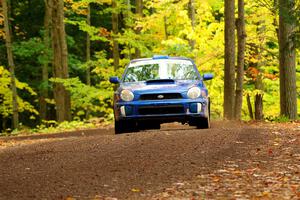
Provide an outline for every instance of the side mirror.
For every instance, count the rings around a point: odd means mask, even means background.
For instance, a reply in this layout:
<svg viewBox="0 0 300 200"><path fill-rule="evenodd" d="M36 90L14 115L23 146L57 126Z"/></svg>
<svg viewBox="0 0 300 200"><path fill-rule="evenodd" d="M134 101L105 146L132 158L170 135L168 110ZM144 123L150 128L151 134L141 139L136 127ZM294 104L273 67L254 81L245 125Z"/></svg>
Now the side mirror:
<svg viewBox="0 0 300 200"><path fill-rule="evenodd" d="M110 80L110 83L116 84L120 83L119 78L114 76L115 77L110 77L109 82Z"/></svg>
<svg viewBox="0 0 300 200"><path fill-rule="evenodd" d="M206 72L203 76L203 80L209 80L213 79L213 74L207 73Z"/></svg>

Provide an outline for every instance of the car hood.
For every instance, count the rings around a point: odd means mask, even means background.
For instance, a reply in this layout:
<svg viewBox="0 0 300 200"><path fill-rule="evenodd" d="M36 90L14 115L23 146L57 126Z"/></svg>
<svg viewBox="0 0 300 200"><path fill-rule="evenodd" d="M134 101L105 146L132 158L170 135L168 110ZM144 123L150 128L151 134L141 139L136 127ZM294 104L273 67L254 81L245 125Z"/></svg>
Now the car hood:
<svg viewBox="0 0 300 200"><path fill-rule="evenodd" d="M143 82L123 83L120 86L120 90L126 89L130 90L136 94L147 93L161 93L166 92L171 93L175 92L178 93L185 92L190 88L193 86L197 86L202 87L202 83L200 80L194 81L187 80L182 81L176 80L172 83L168 82L161 82L157 81L154 83Z"/></svg>

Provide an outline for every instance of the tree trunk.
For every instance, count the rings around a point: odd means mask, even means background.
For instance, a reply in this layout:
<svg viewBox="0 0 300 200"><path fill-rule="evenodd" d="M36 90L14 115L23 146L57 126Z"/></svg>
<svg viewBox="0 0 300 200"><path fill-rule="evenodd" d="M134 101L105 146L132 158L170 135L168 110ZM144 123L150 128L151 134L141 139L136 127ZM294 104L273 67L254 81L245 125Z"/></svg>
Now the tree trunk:
<svg viewBox="0 0 300 200"><path fill-rule="evenodd" d="M129 22L131 13L131 1L130 0L126 0L126 7L127 7L126 11L124 15L127 21L128 22ZM129 28L130 26L130 24L126 24L126 27Z"/></svg>
<svg viewBox="0 0 300 200"><path fill-rule="evenodd" d="M258 93L256 94L255 95L255 119L258 120L263 120L263 95L262 93ZM258 90L263 91L263 88L262 75L260 71L259 74L257 76L255 83L255 89Z"/></svg>
<svg viewBox="0 0 300 200"><path fill-rule="evenodd" d="M265 28L264 22L262 19L257 25L257 33L259 44L257 48L255 49L258 62L256 63L256 67L258 71L258 73L255 80L255 90L259 91L259 92L255 94L255 119L258 120L263 120L263 93L264 89L263 80L263 75L261 69L262 66L266 66L265 65L263 58L263 53L262 55L263 49L263 43L264 45L266 41Z"/></svg>
<svg viewBox="0 0 300 200"><path fill-rule="evenodd" d="M235 89L235 1L233 0L225 0L225 53L224 86L224 118L230 120L234 118L234 111Z"/></svg>
<svg viewBox="0 0 300 200"><path fill-rule="evenodd" d="M251 95L247 94L247 104L250 118L253 120L254 119L252 106L250 96Z"/></svg>
<svg viewBox="0 0 300 200"><path fill-rule="evenodd" d="M261 94L256 94L255 97L255 119L258 120L263 120L263 95Z"/></svg>
<svg viewBox="0 0 300 200"><path fill-rule="evenodd" d="M64 4L63 0L52 0L52 6L53 4L52 13L52 38L53 60L53 74L55 78L68 79L68 61L67 59L68 53L66 41L66 37L64 19ZM70 95L64 86L60 83L54 83L54 96L56 104L56 108L57 120L59 122L67 121L71 120L71 114Z"/></svg>
<svg viewBox="0 0 300 200"><path fill-rule="evenodd" d="M11 34L10 27L9 19L8 14L8 7L7 0L1 0L2 4L4 21L5 43L6 41L7 56L9 69L11 76L11 83L12 99L13 119L13 129L18 129L19 125L19 112L18 114L17 91L15 77L15 66L13 57L12 44Z"/></svg>
<svg viewBox="0 0 300 200"><path fill-rule="evenodd" d="M243 90L244 70L244 63L245 53L246 35L245 28L244 7L244 0L238 0L238 19L237 24L238 44L238 48L237 69L236 83L235 100L235 117L236 121L241 119L241 115L243 99Z"/></svg>
<svg viewBox="0 0 300 200"><path fill-rule="evenodd" d="M140 19L143 15L143 4L142 0L135 0L136 4L136 14ZM139 49L137 48L135 48L135 58L139 58L141 57L141 53ZM137 34L140 34L141 30L139 27L136 31Z"/></svg>
<svg viewBox="0 0 300 200"><path fill-rule="evenodd" d="M91 58L90 48L91 46L90 36L89 33L87 33L86 38L86 60L88 64L87 63L86 76L86 81L87 85L91 85L90 69L89 62ZM88 4L87 9L87 25L90 26L91 26L91 19L90 4Z"/></svg>
<svg viewBox="0 0 300 200"><path fill-rule="evenodd" d="M277 14L278 8L277 10L278 6L278 0L274 0L273 3L273 7L272 11L273 17L273 25L275 28L277 39L279 42L279 30L278 17L277 19L278 13Z"/></svg>
<svg viewBox="0 0 300 200"><path fill-rule="evenodd" d="M46 120L47 118L47 104L46 99L49 97L48 92L49 92L48 89L49 74L48 69L49 65L49 61L48 61L44 63L42 67L42 81L45 85L45 86L41 88L40 95L40 117L42 120ZM44 0L45 7L44 24L44 38L45 52L44 50L45 57L49 58L50 40L50 36L51 16L51 10L52 8L51 1L47 0Z"/></svg>
<svg viewBox="0 0 300 200"><path fill-rule="evenodd" d="M169 37L168 33L168 29L167 18L166 16L163 17L164 23L164 28L165 36L165 40L168 40L168 35Z"/></svg>
<svg viewBox="0 0 300 200"><path fill-rule="evenodd" d="M125 28L130 29L132 28L131 25L132 27L131 22L131 4L130 0L126 0L126 6L127 8L125 12L124 13L125 23L126 21L125 26ZM131 45L129 42L126 46L127 51L128 51L125 55L126 58L130 60L131 60Z"/></svg>
<svg viewBox="0 0 300 200"><path fill-rule="evenodd" d="M290 119L297 119L297 102L296 79L296 57L295 44L293 39L295 32L295 22L290 19L289 18L295 3L294 0L288 0L290 1L283 0L279 0L279 45L280 77L280 112L282 116L286 116Z"/></svg>
<svg viewBox="0 0 300 200"><path fill-rule="evenodd" d="M189 0L189 14L191 22L191 24L193 32L194 32L195 27L196 23L195 18L195 8L194 4L195 4L194 0ZM195 47L196 41L194 39L190 39L189 43L190 43L191 48L194 49Z"/></svg>
<svg viewBox="0 0 300 200"><path fill-rule="evenodd" d="M119 61L120 57L119 52L119 44L117 40L116 39L118 32L118 20L117 5L116 0L112 0L112 9L113 7L112 16L112 23L113 41L113 55L114 67L114 71L116 71L119 67Z"/></svg>
<svg viewBox="0 0 300 200"><path fill-rule="evenodd" d="M89 62L91 59L91 42L89 33L86 33L86 60L87 64L86 75L86 83L89 87L91 84L91 75ZM87 19L86 17L87 25L90 26L91 26L91 7L89 3L88 2L87 11ZM88 118L89 120L90 110L88 107L85 114L87 120Z"/></svg>
<svg viewBox="0 0 300 200"><path fill-rule="evenodd" d="M2 118L2 130L6 130L6 121L7 121L3 116Z"/></svg>

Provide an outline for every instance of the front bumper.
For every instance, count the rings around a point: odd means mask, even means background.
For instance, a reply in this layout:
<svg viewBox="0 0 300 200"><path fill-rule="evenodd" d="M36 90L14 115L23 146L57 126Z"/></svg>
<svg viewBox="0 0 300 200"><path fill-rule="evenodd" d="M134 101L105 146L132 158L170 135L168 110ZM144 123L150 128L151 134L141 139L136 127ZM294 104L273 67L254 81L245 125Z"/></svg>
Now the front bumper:
<svg viewBox="0 0 300 200"><path fill-rule="evenodd" d="M188 121L192 118L204 117L207 118L209 113L208 108L208 100L205 98L199 98L194 100L190 99L183 99L177 100L179 99L169 100L158 100L123 102L116 102L114 106L114 112L116 121L123 120L148 120L146 119L157 120L163 122L179 121L183 122L184 121Z"/></svg>

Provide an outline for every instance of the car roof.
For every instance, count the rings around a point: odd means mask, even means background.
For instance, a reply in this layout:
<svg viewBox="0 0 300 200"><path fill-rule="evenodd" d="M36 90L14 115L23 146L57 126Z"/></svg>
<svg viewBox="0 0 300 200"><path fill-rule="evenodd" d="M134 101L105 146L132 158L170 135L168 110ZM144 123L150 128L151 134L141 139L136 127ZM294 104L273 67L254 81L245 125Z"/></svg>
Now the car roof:
<svg viewBox="0 0 300 200"><path fill-rule="evenodd" d="M144 58L134 59L129 62L132 63L133 63L141 61L159 60L188 60L192 62L193 63L195 62L192 59L184 57L172 57L161 55L163 56L154 56L150 58Z"/></svg>

